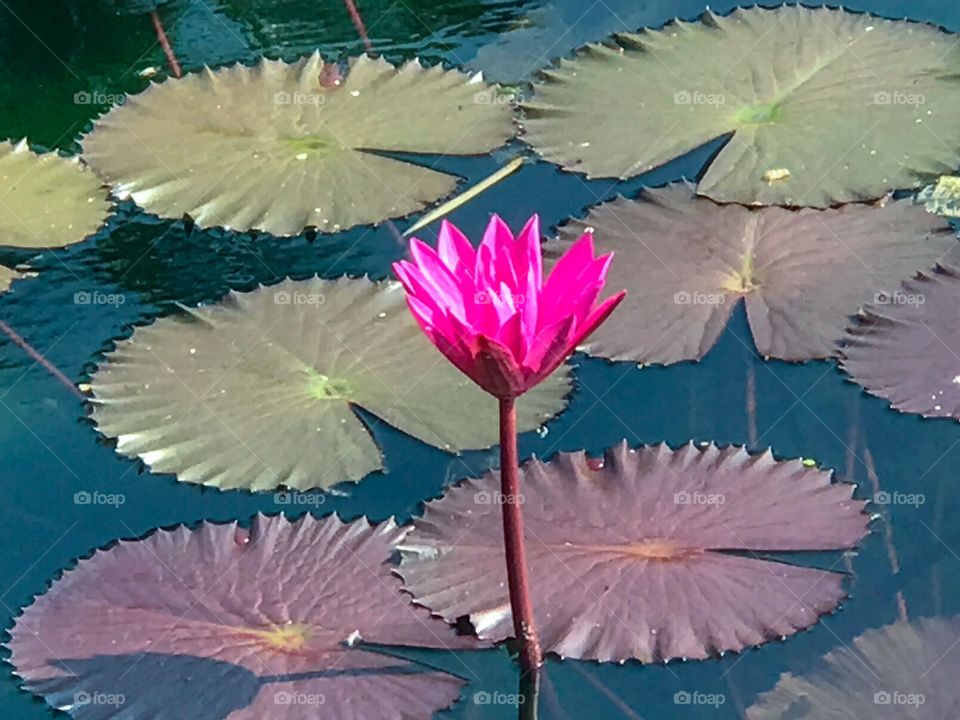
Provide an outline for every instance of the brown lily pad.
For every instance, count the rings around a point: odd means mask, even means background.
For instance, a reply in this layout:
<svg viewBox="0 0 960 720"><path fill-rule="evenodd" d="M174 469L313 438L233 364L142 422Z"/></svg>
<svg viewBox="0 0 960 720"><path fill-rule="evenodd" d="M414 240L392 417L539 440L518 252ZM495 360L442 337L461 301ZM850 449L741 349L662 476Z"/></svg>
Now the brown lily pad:
<svg viewBox="0 0 960 720"><path fill-rule="evenodd" d="M17 619L8 644L13 664L25 687L79 720L137 717L158 720L261 720L265 718L307 720L318 716L378 720L427 720L457 699L464 681L437 670L367 649L363 642L451 649L477 647L476 639L457 636L449 626L409 603L388 562L396 544L409 531L389 521L373 527L363 519L347 524L332 516L320 520L308 515L296 520L258 515L249 531L235 523L160 530L141 540L123 541L84 560L66 572Z"/></svg>
<svg viewBox="0 0 960 720"><path fill-rule="evenodd" d="M583 347L588 353L611 359L660 364L701 359L715 343L742 297L757 350L765 357L796 361L831 357L850 317L863 305L900 286L900 281L934 265L957 245L950 226L908 201L887 202L884 206L850 205L828 210L767 208L753 210L737 205L721 205L695 196L692 186L676 184L643 192L638 200L618 199L595 208L582 220L573 221L561 229L559 239L545 246L545 255L553 261L585 230L594 230L598 252L615 252L607 286L629 291L621 306Z"/></svg>
<svg viewBox="0 0 960 720"><path fill-rule="evenodd" d="M497 471L458 485L430 504L399 547L403 557L398 571L416 601L450 622L468 615L481 638L499 642L513 635L503 553L501 502L522 502L534 611L544 650L568 657L606 661L664 661L674 658L704 658L716 652L736 651L813 626L820 615L834 610L844 596L842 573L769 560L767 553L852 548L868 531L863 501L852 500L852 485L832 483L830 472L804 466L800 460L777 462L769 452L752 456L741 447L685 446L675 451L664 445L631 449L623 442L607 452L603 466L593 471L583 453L562 453L547 463L534 459L521 468L521 498L502 498Z"/></svg>
<svg viewBox="0 0 960 720"><path fill-rule="evenodd" d="M956 680L960 665L960 617L924 619L911 623L901 621L878 629L868 631L853 640L852 645L839 648L825 655L820 667L806 677L784 672L774 689L761 695L757 703L746 711L748 720L861 720L866 717L875 720L938 720L957 717L960 712L960 693Z"/></svg>
<svg viewBox="0 0 960 720"><path fill-rule="evenodd" d="M907 282L898 290L879 297L880 302L867 306L850 329L842 350L841 367L871 394L889 400L895 409L928 417L949 417L960 420L960 270L939 265L933 272L921 274L917 279Z"/></svg>

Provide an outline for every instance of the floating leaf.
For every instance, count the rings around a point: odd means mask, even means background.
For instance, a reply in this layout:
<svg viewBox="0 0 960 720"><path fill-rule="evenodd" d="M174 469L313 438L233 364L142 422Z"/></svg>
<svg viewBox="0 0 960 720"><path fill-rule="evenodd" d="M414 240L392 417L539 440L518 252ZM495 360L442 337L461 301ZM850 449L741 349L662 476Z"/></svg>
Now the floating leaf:
<svg viewBox="0 0 960 720"><path fill-rule="evenodd" d="M936 183L925 188L917 195L917 201L923 203L928 211L934 214L956 218L960 218L960 177L952 176L941 176Z"/></svg>
<svg viewBox="0 0 960 720"><path fill-rule="evenodd" d="M25 139L18 143L0 142L0 244L29 248L55 248L79 242L98 230L109 214L110 207L105 190L94 174L79 162L78 158L65 158L55 153L37 154L29 149Z"/></svg>
<svg viewBox="0 0 960 720"><path fill-rule="evenodd" d="M24 273L12 268L0 265L0 292L6 292L14 281L32 275L29 273Z"/></svg>
<svg viewBox="0 0 960 720"><path fill-rule="evenodd" d="M941 265L933 271L903 285L901 289L877 298L883 302L867 306L857 319L856 325L850 329L842 353L841 366L871 394L890 400L896 410L932 417L951 417L960 420L960 316L957 309L960 304L960 271Z"/></svg>
<svg viewBox="0 0 960 720"><path fill-rule="evenodd" d="M870 630L853 640L853 647L843 647L824 655L822 666L806 677L784 673L774 689L762 695L756 704L747 710L747 720L863 720L902 720L909 718L936 720L957 717L960 712L960 693L955 680L960 668L956 647L960 640L960 617L923 619L914 623L898 622L880 629Z"/></svg>
<svg viewBox="0 0 960 720"><path fill-rule="evenodd" d="M830 9L787 6L774 9L738 9L725 18L707 12L700 23L675 22L660 30L615 36L615 46L592 44L545 74L532 102L524 106L526 138L545 158L591 176L627 178L648 171L721 136L732 135L703 175L698 191L718 201L824 207L840 202L876 198L891 190L920 186L927 177L951 171L944 158L960 151L960 53L956 38L934 27Z"/></svg>
<svg viewBox="0 0 960 720"><path fill-rule="evenodd" d="M388 561L395 545L408 531L389 521L374 527L362 519L346 525L333 515L319 521L308 514L296 521L257 515L249 532L235 523L160 530L140 541L123 541L80 562L23 612L10 632L11 661L26 689L42 696L52 706L81 719L130 718L216 720L306 719L320 716L378 720L427 719L457 699L463 681L439 671L354 645L358 637L369 643L445 648L475 648L477 640L458 636L448 626L408 603Z"/></svg>
<svg viewBox="0 0 960 720"><path fill-rule="evenodd" d="M374 283L366 279L286 281L248 293L231 293L222 304L194 309L188 317L167 318L137 329L131 339L121 342L92 379L93 417L102 433L116 439L119 453L139 457L155 471L176 473L179 480L226 488L269 489L282 485L300 489L331 486L344 480L357 480L383 466L379 447L353 408L361 407L409 435L449 451L490 446L498 441L496 402L446 361L423 335L407 308L404 294L398 282ZM532 430L563 409L570 384L568 373L562 370L519 401L520 429Z"/></svg>
<svg viewBox="0 0 960 720"><path fill-rule="evenodd" d="M829 210L766 208L755 210L694 197L692 188L679 184L644 192L638 202L620 198L596 208L584 219L562 228L559 242L547 244L544 255L555 260L586 228L594 228L598 251L616 253L607 286L629 289L623 304L584 346L588 353L612 359L665 364L704 357L715 342L742 297L757 348L763 356L795 361L830 357L850 318L862 304L895 287L919 270L930 268L957 244L948 225L908 201L890 202L884 207L851 205Z"/></svg>
<svg viewBox="0 0 960 720"><path fill-rule="evenodd" d="M467 614L481 638L500 641L513 635L503 554L500 502L522 502L535 616L545 650L576 658L607 661L703 658L713 653L741 649L812 626L821 614L832 611L844 596L841 574L757 558L757 552L848 549L867 533L863 502L851 499L853 485L831 484L831 472L806 467L798 460L778 462L768 453L752 456L740 447L686 446L674 452L665 445L632 450L624 442L607 452L604 465L593 471L583 453L561 454L546 464L534 458L521 469L521 498L502 498L496 471L453 487L442 499L429 503L409 536L399 546L403 558L398 571L415 600L450 622Z"/></svg>
<svg viewBox="0 0 960 720"><path fill-rule="evenodd" d="M454 154L484 153L502 144L514 134L510 105L474 101L488 87L463 73L438 66L426 69L414 60L397 69L382 59L357 58L341 84L321 83L324 62L316 52L292 64L267 60L252 68L239 64L214 71L210 69L152 86L99 119L83 142L84 156L120 197L131 197L144 208L163 217L191 216L200 227L222 225L238 231L260 229L279 235L294 235L311 226L328 232L409 214L450 193L457 183L453 176L381 155L373 151Z"/></svg>

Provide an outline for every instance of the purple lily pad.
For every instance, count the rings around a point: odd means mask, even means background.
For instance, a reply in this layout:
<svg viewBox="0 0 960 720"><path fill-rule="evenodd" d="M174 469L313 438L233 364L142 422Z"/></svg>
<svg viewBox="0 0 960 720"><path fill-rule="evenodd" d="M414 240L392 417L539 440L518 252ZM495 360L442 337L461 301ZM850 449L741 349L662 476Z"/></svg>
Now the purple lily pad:
<svg viewBox="0 0 960 720"><path fill-rule="evenodd" d="M895 409L928 417L951 417L960 420L960 271L940 265L932 272L905 283L900 290L882 298L885 302L869 306L859 315L855 326L849 330L841 361L842 368L870 393L889 400Z"/></svg>
<svg viewBox="0 0 960 720"><path fill-rule="evenodd" d="M592 471L583 452L562 453L546 464L535 458L522 467L522 498L501 498L497 471L455 486L443 498L429 503L414 529L398 546L403 557L398 571L415 600L450 622L467 615L481 638L500 642L513 634L502 546L501 501L522 501L535 615L545 651L576 658L608 661L704 658L716 652L735 651L812 626L820 615L834 610L845 594L840 573L758 558L760 552L846 549L852 547L868 532L863 500L852 500L853 485L832 483L829 471L805 467L800 460L777 462L769 452L751 456L742 447L686 446L674 451L665 445L632 449L624 442L607 451L603 466Z"/></svg>
<svg viewBox="0 0 960 720"><path fill-rule="evenodd" d="M832 720L903 720L907 718L938 720L960 717L960 692L956 680L960 667L960 617L922 619L914 623L900 622L866 632L853 640L852 647L842 647L824 655L822 666L806 677L784 673L774 689L760 696L758 702L746 712L748 720L810 720L828 718Z"/></svg>
<svg viewBox="0 0 960 720"><path fill-rule="evenodd" d="M616 253L608 278L608 287L629 290L622 305L583 347L588 353L606 358L656 364L701 359L715 343L742 297L758 352L764 356L797 362L833 356L850 317L879 294L899 287L901 281L930 268L957 244L948 225L910 201L888 202L885 206L849 205L829 210L769 208L751 209L737 205L719 205L708 199L695 197L693 187L681 183L644 192L638 200L617 199L593 209L583 220L575 220L561 229L559 239L545 246L545 254L553 260L587 229L594 228L598 251Z"/></svg>
<svg viewBox="0 0 960 720"><path fill-rule="evenodd" d="M319 520L307 515L297 521L257 515L249 532L235 524L204 523L195 529L159 530L143 540L123 541L80 562L23 612L11 632L11 661L27 689L44 697L50 705L81 719L130 718L213 720L308 719L322 715L352 720L411 720L428 718L457 699L464 681L438 670L369 650L357 642L442 648L476 648L476 638L462 637L423 609L411 605L391 571L394 546L409 530L389 521L373 527L361 519L347 525L334 516Z"/></svg>

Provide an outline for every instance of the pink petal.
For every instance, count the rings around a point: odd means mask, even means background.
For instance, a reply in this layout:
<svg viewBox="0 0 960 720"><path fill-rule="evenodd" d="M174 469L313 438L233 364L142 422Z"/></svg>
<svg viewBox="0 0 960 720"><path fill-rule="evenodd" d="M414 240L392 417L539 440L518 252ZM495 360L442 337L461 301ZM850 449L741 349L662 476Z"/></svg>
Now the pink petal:
<svg viewBox="0 0 960 720"><path fill-rule="evenodd" d="M543 368L548 367L554 360L555 356L559 354L561 360L554 365L554 369L573 350L569 345L569 337L571 329L575 326L575 319L572 315L568 315L535 334L524 363L527 367L539 374ZM553 370L547 369L544 376Z"/></svg>
<svg viewBox="0 0 960 720"><path fill-rule="evenodd" d="M514 256L517 274L522 290L524 318L524 324L531 332L536 330L539 304L538 298L542 285L542 253L540 241L540 235L539 216L535 213L528 221L518 237L514 249Z"/></svg>
<svg viewBox="0 0 960 720"><path fill-rule="evenodd" d="M527 352L527 339L524 333L521 313L515 311L514 314L504 320L501 325L499 331L493 339L508 349L519 365L526 364L524 362Z"/></svg>
<svg viewBox="0 0 960 720"><path fill-rule="evenodd" d="M438 237L438 253L440 258L449 269L457 276L462 270L472 277L475 271L476 253L469 241L459 228L447 220L443 220Z"/></svg>
<svg viewBox="0 0 960 720"><path fill-rule="evenodd" d="M604 322L607 318L616 308L626 295L626 291L624 290L603 302L576 331L575 335L571 340L571 346L575 348L581 344L598 326Z"/></svg>
<svg viewBox="0 0 960 720"><path fill-rule="evenodd" d="M479 290L482 287L491 288L498 287L500 282L507 282L511 288L517 288L517 277L513 266L512 253L514 238L509 228L499 216L494 214L489 222L477 254L476 282Z"/></svg>
<svg viewBox="0 0 960 720"><path fill-rule="evenodd" d="M539 300L542 312L539 322L543 325L553 322L568 312L568 308L559 299L571 293L576 293L580 288L578 281L583 272L593 264L593 238L591 233L584 233L567 251L558 261L552 270L543 287Z"/></svg>
<svg viewBox="0 0 960 720"><path fill-rule="evenodd" d="M500 398L515 398L533 386L528 383L526 374L507 348L488 338L481 336L477 338L478 350L475 360L477 369L478 384L489 393Z"/></svg>
<svg viewBox="0 0 960 720"><path fill-rule="evenodd" d="M441 260L433 248L414 238L410 243L410 252L416 267L424 284L431 288L436 297L436 301L443 306L455 310L463 307L463 289L457 279Z"/></svg>

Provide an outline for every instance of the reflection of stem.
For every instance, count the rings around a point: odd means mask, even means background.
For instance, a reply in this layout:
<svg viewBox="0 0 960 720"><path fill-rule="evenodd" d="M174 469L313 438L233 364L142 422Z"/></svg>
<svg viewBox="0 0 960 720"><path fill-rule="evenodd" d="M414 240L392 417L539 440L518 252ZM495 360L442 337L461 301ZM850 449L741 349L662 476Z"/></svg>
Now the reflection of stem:
<svg viewBox="0 0 960 720"><path fill-rule="evenodd" d="M624 717L629 718L629 720L645 720L620 697L595 677L579 663L570 663L570 667L585 679L595 688L599 691L613 704L620 710Z"/></svg>
<svg viewBox="0 0 960 720"><path fill-rule="evenodd" d="M942 529L944 517L944 508L946 489L946 473L940 475L941 476L938 486L934 513L933 526L934 536L939 538L942 534ZM931 568L931 590L934 606L934 615L940 615L942 611L941 576L941 565L938 563L934 563Z"/></svg>
<svg viewBox="0 0 960 720"><path fill-rule="evenodd" d="M156 33L157 39L165 54L169 66L172 73L175 78L180 78L182 74L181 68L170 44L158 12L154 9L150 14L152 24Z"/></svg>
<svg viewBox="0 0 960 720"><path fill-rule="evenodd" d="M747 369L746 384L746 413L748 425L748 436L750 449L755 449L758 442L757 415L756 414L756 381L754 368L751 364Z"/></svg>
<svg viewBox="0 0 960 720"><path fill-rule="evenodd" d="M900 568L899 562L893 539L893 532L888 509L884 514L884 523L885 527L884 538L888 557L891 568L894 575L899 574ZM864 461L868 478L871 483L875 498L881 495L880 485L871 453L868 447L864 447Z"/></svg>
<svg viewBox="0 0 960 720"><path fill-rule="evenodd" d="M531 672L521 672L519 682L518 696L520 700L518 706L518 720L538 720L538 709L540 685L540 670L535 670Z"/></svg>
<svg viewBox="0 0 960 720"><path fill-rule="evenodd" d="M542 695L547 712L547 716L552 720L572 720L571 716L564 708L559 699L556 689L551 681L549 676L544 669L539 673L541 686L543 692Z"/></svg>
<svg viewBox="0 0 960 720"><path fill-rule="evenodd" d="M519 658L521 667L525 674L535 672L542 663L542 652L535 626L526 559L522 514L522 499L519 487L519 474L515 403L513 399L499 399L501 500L508 583L515 635L520 647Z"/></svg>
<svg viewBox="0 0 960 720"><path fill-rule="evenodd" d="M884 513L884 540L891 569L894 575L898 575L900 571L900 565L893 538L892 525L889 508ZM866 472L874 493L874 498L878 498L881 494L879 481L872 454L864 441L864 461ZM906 600L901 590L897 590L896 599L899 618L904 621L908 621L908 612Z"/></svg>
<svg viewBox="0 0 960 720"><path fill-rule="evenodd" d="M741 695L738 688L734 683L731 669L724 673L724 677L734 702L738 716L744 720L747 718L746 712Z"/></svg>
<svg viewBox="0 0 960 720"><path fill-rule="evenodd" d="M68 377L37 351L23 338L17 333L4 321L0 320L0 328L14 343L20 347L55 378L67 387L71 392L82 400L86 399L77 387L72 383Z"/></svg>
<svg viewBox="0 0 960 720"><path fill-rule="evenodd" d="M344 0L352 21L368 52L372 52L372 45L368 37L364 23L356 6L352 0Z"/></svg>

